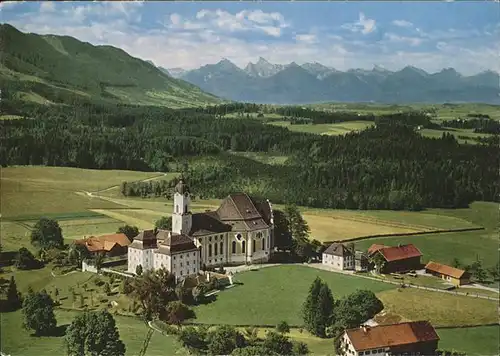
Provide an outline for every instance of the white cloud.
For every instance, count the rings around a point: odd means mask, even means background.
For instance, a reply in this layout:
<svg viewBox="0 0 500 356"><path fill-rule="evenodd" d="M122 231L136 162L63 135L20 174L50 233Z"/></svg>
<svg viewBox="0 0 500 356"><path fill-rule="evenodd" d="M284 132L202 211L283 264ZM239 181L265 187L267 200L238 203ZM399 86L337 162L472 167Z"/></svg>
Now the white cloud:
<svg viewBox="0 0 500 356"><path fill-rule="evenodd" d="M227 32L258 31L274 37L280 37L282 33L282 28L289 27L282 14L275 12L267 13L260 10L244 10L234 14L224 10L219 9L215 10L210 10L202 9L196 13L195 20L182 19L178 14L173 20L171 14L169 28L176 29L190 30L199 29L209 29Z"/></svg>
<svg viewBox="0 0 500 356"><path fill-rule="evenodd" d="M420 45L423 41L423 39L422 38L414 37L401 36L393 33L384 33L384 38L390 42L403 43L405 43L411 46L416 46Z"/></svg>
<svg viewBox="0 0 500 356"><path fill-rule="evenodd" d="M2 1L4 2L0 2L0 11L4 9L14 8L15 7L25 2L26 1Z"/></svg>
<svg viewBox="0 0 500 356"><path fill-rule="evenodd" d="M40 12L54 12L55 10L55 5L53 2L49 1L45 1L40 3Z"/></svg>
<svg viewBox="0 0 500 356"><path fill-rule="evenodd" d="M317 36L314 34L298 34L294 36L294 38L297 42L312 43L316 43L317 41Z"/></svg>
<svg viewBox="0 0 500 356"><path fill-rule="evenodd" d="M350 23L342 25L341 27L345 29L349 30L353 32L360 32L363 34L367 34L373 32L376 28L376 21L373 19L366 18L365 14L361 12L360 11L358 21L354 23Z"/></svg>
<svg viewBox="0 0 500 356"><path fill-rule="evenodd" d="M413 23L405 20L395 20L391 22L393 23L392 24L399 27L404 27L408 28L413 27Z"/></svg>

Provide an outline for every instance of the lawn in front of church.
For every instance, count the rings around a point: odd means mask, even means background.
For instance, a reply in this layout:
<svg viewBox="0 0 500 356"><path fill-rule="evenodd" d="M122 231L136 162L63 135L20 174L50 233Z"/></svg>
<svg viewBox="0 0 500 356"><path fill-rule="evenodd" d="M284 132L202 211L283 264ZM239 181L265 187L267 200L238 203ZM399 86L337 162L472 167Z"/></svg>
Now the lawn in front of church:
<svg viewBox="0 0 500 356"><path fill-rule="evenodd" d="M236 274L233 281L242 284L218 293L215 302L195 307L195 312L197 317L196 322L212 324L251 325L274 325L283 320L292 325L302 325L301 311L302 305L305 300L311 284L317 276L324 280L330 287L335 298L345 296L359 289L369 289L376 293L396 288L396 286L380 282L335 273L298 265L270 267Z"/></svg>

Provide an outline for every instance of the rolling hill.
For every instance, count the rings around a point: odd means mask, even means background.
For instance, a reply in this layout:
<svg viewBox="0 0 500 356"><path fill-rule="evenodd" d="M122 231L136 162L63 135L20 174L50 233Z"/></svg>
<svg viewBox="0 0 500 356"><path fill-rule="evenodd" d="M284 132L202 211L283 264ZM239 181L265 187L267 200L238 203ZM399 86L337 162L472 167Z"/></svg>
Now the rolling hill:
<svg viewBox="0 0 500 356"><path fill-rule="evenodd" d="M2 62L0 66L0 83L10 94L22 99L47 103L70 103L76 101L102 101L135 104L175 107L188 107L220 102L219 98L203 91L194 85L172 77L160 70L151 63L131 56L121 49L110 46L95 46L67 36L43 35L21 32L9 24L0 24L0 41L2 48Z"/></svg>
<svg viewBox="0 0 500 356"><path fill-rule="evenodd" d="M226 59L214 64L206 65L200 68L182 73L179 77L215 95L232 100L263 103L290 104L301 104L325 101L352 102L406 103L482 102L492 104L500 104L499 87L499 74L492 71L483 72L473 76L463 76L451 67L436 73L430 74L421 69L409 66L395 72L376 66L372 70L352 69L345 72L339 71L316 62L299 65L293 63L286 65L275 65L261 57L257 63L249 63L243 70Z"/></svg>

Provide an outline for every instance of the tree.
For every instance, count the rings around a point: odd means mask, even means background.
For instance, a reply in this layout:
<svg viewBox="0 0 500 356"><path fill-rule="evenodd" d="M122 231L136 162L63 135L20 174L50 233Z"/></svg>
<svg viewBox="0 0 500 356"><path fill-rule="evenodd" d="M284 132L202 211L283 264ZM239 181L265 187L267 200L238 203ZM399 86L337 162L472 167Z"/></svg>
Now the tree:
<svg viewBox="0 0 500 356"><path fill-rule="evenodd" d="M69 355L81 355L88 354L94 356L113 356L124 355L126 350L125 345L120 339L120 335L113 317L108 311L103 310L98 312L86 312L76 317L67 329L65 338Z"/></svg>
<svg viewBox="0 0 500 356"><path fill-rule="evenodd" d="M159 269L155 271L146 271L142 276L134 277L132 284L133 296L141 302L146 319L149 320L160 315L160 314L166 316L165 309L169 302L171 302L177 299L175 291L176 283L175 276L165 269Z"/></svg>
<svg viewBox="0 0 500 356"><path fill-rule="evenodd" d="M283 334L277 333L273 331L268 331L265 339L264 340L263 344L262 344L264 348L276 353L280 355L292 355L293 345L289 338Z"/></svg>
<svg viewBox="0 0 500 356"><path fill-rule="evenodd" d="M204 283L200 283L192 289L192 293L194 302L198 304L203 302L205 298L205 294L208 292L208 288L206 284Z"/></svg>
<svg viewBox="0 0 500 356"><path fill-rule="evenodd" d="M322 284L318 295L318 299L316 307L315 325L314 330L314 334L321 337L326 337L325 332L326 328L330 325L333 312L334 312L335 303L330 289L327 284L323 283Z"/></svg>
<svg viewBox="0 0 500 356"><path fill-rule="evenodd" d="M285 321L281 321L281 322L277 324L276 329L277 332L283 334L289 333L290 332L290 328L287 322Z"/></svg>
<svg viewBox="0 0 500 356"><path fill-rule="evenodd" d="M273 351L266 349L264 346L260 345L253 345L255 346L250 346L242 348L235 348L231 354L231 356L280 356L280 355Z"/></svg>
<svg viewBox="0 0 500 356"><path fill-rule="evenodd" d="M130 241L134 241L132 240L139 234L139 230L136 226L124 225L118 229L117 233L121 233L125 234Z"/></svg>
<svg viewBox="0 0 500 356"><path fill-rule="evenodd" d="M90 257L90 254L88 250L84 245L72 243L69 248L68 253L68 257L71 262L72 263L80 267L82 262Z"/></svg>
<svg viewBox="0 0 500 356"><path fill-rule="evenodd" d="M31 269L38 267L39 263L35 258L33 254L26 248L23 247L19 249L15 262L15 264L16 268L24 270Z"/></svg>
<svg viewBox="0 0 500 356"><path fill-rule="evenodd" d="M485 269L483 268L481 264L478 264L475 269L474 268L473 275L474 279L478 281L479 283L483 283L485 282L487 278L487 274Z"/></svg>
<svg viewBox="0 0 500 356"><path fill-rule="evenodd" d="M99 271L102 267L104 261L104 257L105 257L103 253L96 253L94 257L94 264L97 270Z"/></svg>
<svg viewBox="0 0 500 356"><path fill-rule="evenodd" d="M171 230L172 228L172 217L170 216L164 216L155 222L155 227L162 230Z"/></svg>
<svg viewBox="0 0 500 356"><path fill-rule="evenodd" d="M141 266L140 264L136 266L136 270L135 272L137 276L142 276L143 270L142 264Z"/></svg>
<svg viewBox="0 0 500 356"><path fill-rule="evenodd" d="M348 305L353 308L359 308L362 319L360 323L372 318L377 314L382 311L384 307L382 301L380 301L372 291L368 290L357 290L357 291L347 296L345 300Z"/></svg>
<svg viewBox="0 0 500 356"><path fill-rule="evenodd" d="M381 253L377 252L371 259L371 261L375 266L377 273L381 273L384 269L386 262L385 258L383 257Z"/></svg>
<svg viewBox="0 0 500 356"><path fill-rule="evenodd" d="M462 263L460 261L457 257L455 257L452 262L452 267L456 268L460 268L462 267Z"/></svg>
<svg viewBox="0 0 500 356"><path fill-rule="evenodd" d="M312 333L315 331L315 326L317 323L317 315L316 310L318 302L318 298L322 283L322 280L318 277L316 277L311 286L306 300L303 305L302 313L304 322L305 329Z"/></svg>
<svg viewBox="0 0 500 356"><path fill-rule="evenodd" d="M27 330L33 330L36 335L51 335L57 324L53 309L54 303L50 296L44 291L35 293L31 292L26 295L23 302L24 326Z"/></svg>
<svg viewBox="0 0 500 356"><path fill-rule="evenodd" d="M500 268L498 260L495 265L488 270L490 274L496 282L497 280L498 282L500 275Z"/></svg>
<svg viewBox="0 0 500 356"><path fill-rule="evenodd" d="M105 294L109 296L111 293L111 288L109 283L107 281L104 285L104 292L107 293Z"/></svg>
<svg viewBox="0 0 500 356"><path fill-rule="evenodd" d="M132 283L131 283L129 278L125 278L122 283L121 287L121 291L122 293L127 295L131 293L133 290L133 288Z"/></svg>
<svg viewBox="0 0 500 356"><path fill-rule="evenodd" d="M180 301L170 301L166 306L160 313L160 319L170 324L179 325L185 320L193 316L194 314L192 310L188 306L184 304Z"/></svg>
<svg viewBox="0 0 500 356"><path fill-rule="evenodd" d="M208 332L206 327L202 326L196 327L188 326L181 329L178 335L178 339L181 344L185 347L192 352L197 353L207 350L207 340L206 342Z"/></svg>
<svg viewBox="0 0 500 356"><path fill-rule="evenodd" d="M46 218L41 218L35 225L31 233L31 243L37 245L43 248L48 248L52 247L61 248L63 245L63 240L62 231L57 221Z"/></svg>
<svg viewBox="0 0 500 356"><path fill-rule="evenodd" d="M276 248L281 251L285 251L292 248L292 237L289 226L288 221L283 211L277 209L273 211L274 231L274 243Z"/></svg>
<svg viewBox="0 0 500 356"><path fill-rule="evenodd" d="M294 205L286 205L284 211L285 216L287 220L288 224L292 237L296 241L303 242L308 241L308 238L310 231L309 227L307 223L303 218L298 208Z"/></svg>
<svg viewBox="0 0 500 356"><path fill-rule="evenodd" d="M243 333L249 345L254 345L258 340L258 328L254 326L248 326L250 327L245 327Z"/></svg>
<svg viewBox="0 0 500 356"><path fill-rule="evenodd" d="M301 356L309 354L309 350L307 344L303 342L299 341L295 341L297 342L293 342L293 355Z"/></svg>
<svg viewBox="0 0 500 356"><path fill-rule="evenodd" d="M226 325L217 326L216 329L208 334L207 340L209 352L213 355L227 355L231 353L235 348L242 348L245 344L245 340L242 334L238 331L232 326Z"/></svg>
<svg viewBox="0 0 500 356"><path fill-rule="evenodd" d="M9 284L7 288L7 305L9 310L17 310L21 305L21 294L22 293L18 292L14 276L11 276Z"/></svg>

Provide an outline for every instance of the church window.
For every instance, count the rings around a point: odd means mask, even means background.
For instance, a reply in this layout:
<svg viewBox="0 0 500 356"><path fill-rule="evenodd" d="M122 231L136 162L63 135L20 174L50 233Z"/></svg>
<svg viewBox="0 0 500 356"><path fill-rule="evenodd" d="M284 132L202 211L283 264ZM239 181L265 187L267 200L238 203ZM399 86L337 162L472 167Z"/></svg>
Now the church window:
<svg viewBox="0 0 500 356"><path fill-rule="evenodd" d="M208 247L209 248L208 251L208 256L211 257L212 255L212 246L210 243Z"/></svg>
<svg viewBox="0 0 500 356"><path fill-rule="evenodd" d="M239 240L241 240L242 235L239 233L236 235L236 238Z"/></svg>
<svg viewBox="0 0 500 356"><path fill-rule="evenodd" d="M254 240L252 244L253 248L253 252L256 252L256 240Z"/></svg>
<svg viewBox="0 0 500 356"><path fill-rule="evenodd" d="M212 240L212 236L209 236L209 240L211 243Z"/></svg>
<svg viewBox="0 0 500 356"><path fill-rule="evenodd" d="M260 241L262 241L262 250L266 249L265 248L265 239L264 238Z"/></svg>
<svg viewBox="0 0 500 356"><path fill-rule="evenodd" d="M188 262L187 260L186 265L190 266L188 265L190 264L189 261Z"/></svg>
<svg viewBox="0 0 500 356"><path fill-rule="evenodd" d="M218 255L218 247L216 242L214 245L214 255Z"/></svg>
<svg viewBox="0 0 500 356"><path fill-rule="evenodd" d="M184 213L187 213L188 211L188 207L187 203L184 207Z"/></svg>
<svg viewBox="0 0 500 356"><path fill-rule="evenodd" d="M184 266L183 265L182 261L180 264L180 267Z"/></svg>
<svg viewBox="0 0 500 356"><path fill-rule="evenodd" d="M200 257L201 259L203 255L202 252L202 248L200 245L199 249L200 253Z"/></svg>
<svg viewBox="0 0 500 356"><path fill-rule="evenodd" d="M176 258L176 256L173 256L174 261Z"/></svg>
<svg viewBox="0 0 500 356"><path fill-rule="evenodd" d="M232 253L235 254L236 252L236 243L234 240L232 243Z"/></svg>
<svg viewBox="0 0 500 356"><path fill-rule="evenodd" d="M257 234L257 238L259 238L259 240L262 236L262 232L258 232Z"/></svg>
<svg viewBox="0 0 500 356"><path fill-rule="evenodd" d="M224 253L223 250L224 250L223 247L223 242L220 242L220 253L223 254Z"/></svg>
<svg viewBox="0 0 500 356"><path fill-rule="evenodd" d="M179 207L180 206L176 205L176 213L179 213Z"/></svg>
<svg viewBox="0 0 500 356"><path fill-rule="evenodd" d="M245 249L246 245L245 247L245 241L243 241L242 244L242 253L245 253Z"/></svg>

